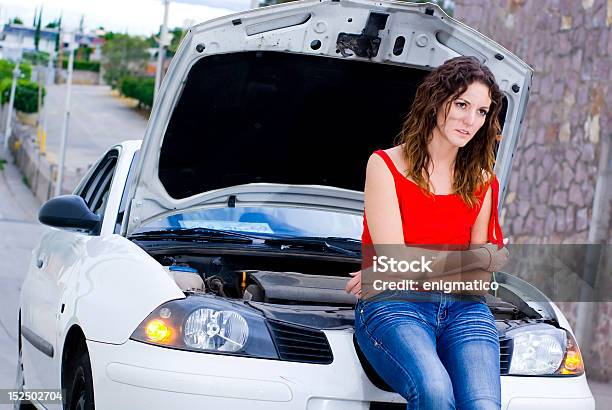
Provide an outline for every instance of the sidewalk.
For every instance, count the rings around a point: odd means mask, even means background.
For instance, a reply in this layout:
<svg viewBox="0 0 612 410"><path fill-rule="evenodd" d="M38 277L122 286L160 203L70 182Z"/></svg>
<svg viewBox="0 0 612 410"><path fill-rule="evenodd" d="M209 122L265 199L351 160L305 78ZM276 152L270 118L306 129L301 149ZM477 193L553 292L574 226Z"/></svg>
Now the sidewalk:
<svg viewBox="0 0 612 410"><path fill-rule="evenodd" d="M28 187L24 183L22 175L9 157L4 165L4 169L0 173L0 389L13 388L15 383L17 352L17 331L18 303L21 286L31 257L31 251L46 228L36 221L40 203L32 194ZM0 410L10 410L13 406L0 404Z"/></svg>

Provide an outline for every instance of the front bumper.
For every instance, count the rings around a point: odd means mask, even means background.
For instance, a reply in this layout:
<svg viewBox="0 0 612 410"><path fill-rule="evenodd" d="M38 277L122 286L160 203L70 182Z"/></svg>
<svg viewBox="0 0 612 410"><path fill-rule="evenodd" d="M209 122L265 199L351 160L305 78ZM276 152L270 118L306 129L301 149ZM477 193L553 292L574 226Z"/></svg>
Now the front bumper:
<svg viewBox="0 0 612 410"><path fill-rule="evenodd" d="M88 341L94 383L96 408L115 410L141 408L166 410L184 408L203 408L269 410L370 410L370 402L398 403L398 409L405 409L405 400L397 394L380 390L371 383L362 369L353 345L353 331L325 331L334 355L334 362L328 365L310 364L189 352L153 346L131 340L121 345L115 345ZM594 409L594 402L584 375L579 377L562 378L502 377L502 409L512 410L525 409Z"/></svg>

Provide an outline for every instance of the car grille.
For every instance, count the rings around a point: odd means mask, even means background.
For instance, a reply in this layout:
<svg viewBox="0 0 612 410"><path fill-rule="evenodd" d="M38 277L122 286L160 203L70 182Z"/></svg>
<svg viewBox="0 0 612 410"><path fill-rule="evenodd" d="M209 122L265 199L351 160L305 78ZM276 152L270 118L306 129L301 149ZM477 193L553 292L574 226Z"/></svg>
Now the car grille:
<svg viewBox="0 0 612 410"><path fill-rule="evenodd" d="M268 320L268 324L270 329L281 360L317 364L330 364L333 360L332 352L326 336L322 331L288 324L272 320Z"/></svg>
<svg viewBox="0 0 612 410"><path fill-rule="evenodd" d="M509 374L510 363L512 355L512 346L511 339L506 337L499 337L500 349L500 375Z"/></svg>
<svg viewBox="0 0 612 410"><path fill-rule="evenodd" d="M397 403L375 402L370 402L370 405L369 410L405 410L406 408L406 403Z"/></svg>
<svg viewBox="0 0 612 410"><path fill-rule="evenodd" d="M366 359L365 356L359 347L354 336L353 339L357 355L368 378L375 386L384 391L394 392L394 389L389 386L378 374ZM509 373L510 362L512 354L512 348L511 339L504 337L499 337L500 347L500 374L503 375ZM372 405L369 409L373 409ZM382 409L385 407L379 407ZM390 410L393 407L389 407Z"/></svg>

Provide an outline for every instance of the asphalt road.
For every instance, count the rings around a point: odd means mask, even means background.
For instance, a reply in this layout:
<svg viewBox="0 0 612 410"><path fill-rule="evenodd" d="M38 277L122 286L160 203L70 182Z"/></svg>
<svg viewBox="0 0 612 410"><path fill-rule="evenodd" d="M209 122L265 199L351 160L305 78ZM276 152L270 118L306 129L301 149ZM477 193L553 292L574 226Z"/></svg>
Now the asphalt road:
<svg viewBox="0 0 612 410"><path fill-rule="evenodd" d="M67 144L66 167L73 170L77 168L85 169L96 161L109 148L120 141L135 139L142 139L146 128L147 118L133 109L128 109L129 103L125 100L111 95L111 89L107 86L94 86L74 85L71 92L70 115ZM59 159L62 128L67 86L63 85L48 86L46 101L48 105L47 150L49 158L55 162Z"/></svg>

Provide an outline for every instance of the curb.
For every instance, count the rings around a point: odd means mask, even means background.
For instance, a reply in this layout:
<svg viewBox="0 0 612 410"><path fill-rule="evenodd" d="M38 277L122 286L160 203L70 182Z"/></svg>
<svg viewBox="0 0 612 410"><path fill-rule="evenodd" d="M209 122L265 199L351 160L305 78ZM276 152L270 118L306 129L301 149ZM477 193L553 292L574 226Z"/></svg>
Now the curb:
<svg viewBox="0 0 612 410"><path fill-rule="evenodd" d="M40 152L36 139L36 130L16 120L12 134L9 138L9 146L17 167L24 176L24 181L36 197L43 203L54 196L58 167L54 162L49 161L46 155ZM62 191L62 195L69 194L73 191L85 173L66 169L63 182Z"/></svg>

